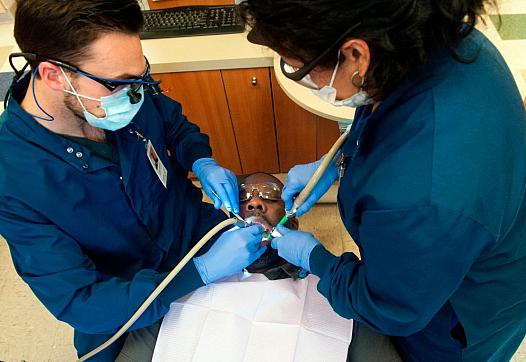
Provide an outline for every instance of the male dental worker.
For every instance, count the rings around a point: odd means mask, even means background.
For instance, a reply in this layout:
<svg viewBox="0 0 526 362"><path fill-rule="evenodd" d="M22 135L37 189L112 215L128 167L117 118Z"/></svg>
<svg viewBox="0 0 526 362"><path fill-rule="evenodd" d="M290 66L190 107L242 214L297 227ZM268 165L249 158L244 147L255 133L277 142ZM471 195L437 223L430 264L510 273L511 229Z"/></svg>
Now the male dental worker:
<svg viewBox="0 0 526 362"><path fill-rule="evenodd" d="M0 116L0 232L8 242L16 270L48 310L58 319L71 325L75 331L74 343L80 357L105 341L123 325L167 274L206 232L225 218L224 214L201 201L202 194L187 178L188 171L193 170L218 209L222 204L237 211L237 183L233 174L217 165L211 156L208 138L182 114L181 106L158 92L157 82L152 80L148 63L142 52L139 34L144 20L137 0L19 0L15 20L15 36L23 57L29 62L31 71L13 83L5 112ZM150 328L157 328L172 301L203 285L236 273L260 257L267 247L259 248L262 227L252 226L221 235L186 266L120 340L90 360L150 361L154 342Z"/></svg>

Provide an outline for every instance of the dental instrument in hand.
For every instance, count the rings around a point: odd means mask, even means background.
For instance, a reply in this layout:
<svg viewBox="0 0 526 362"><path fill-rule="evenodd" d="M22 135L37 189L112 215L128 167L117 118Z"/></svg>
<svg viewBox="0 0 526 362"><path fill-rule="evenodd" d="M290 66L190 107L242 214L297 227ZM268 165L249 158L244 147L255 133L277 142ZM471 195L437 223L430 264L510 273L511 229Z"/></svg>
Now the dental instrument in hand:
<svg viewBox="0 0 526 362"><path fill-rule="evenodd" d="M245 227L249 225L249 223L243 219L240 215L232 211L227 209L227 211L228 211L235 217L243 224L243 227ZM214 190L210 190L210 191L213 195L219 199L219 197L215 191Z"/></svg>
<svg viewBox="0 0 526 362"><path fill-rule="evenodd" d="M280 221L278 225L283 225L290 219L294 218L298 209L308 197L329 166L337 152L340 150L343 144L350 134L351 125L349 125L344 132L333 145L306 185L293 202L293 206L291 210L287 211L284 217ZM267 242L273 239L272 238L280 236L276 228L276 226L271 229L269 233L264 234L263 236Z"/></svg>

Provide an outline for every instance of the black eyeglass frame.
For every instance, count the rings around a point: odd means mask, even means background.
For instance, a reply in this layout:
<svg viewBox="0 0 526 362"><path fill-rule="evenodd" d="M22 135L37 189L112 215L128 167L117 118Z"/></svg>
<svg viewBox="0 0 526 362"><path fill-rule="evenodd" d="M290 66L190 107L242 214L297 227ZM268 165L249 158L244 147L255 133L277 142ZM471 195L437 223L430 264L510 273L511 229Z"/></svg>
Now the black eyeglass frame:
<svg viewBox="0 0 526 362"><path fill-rule="evenodd" d="M294 81L299 81L312 71L318 64L318 63L343 42L355 29L362 24L359 22L348 29L329 47L316 57L307 64L295 71L291 73L286 71L285 68L286 62L280 57L280 66L281 70L285 77Z"/></svg>
<svg viewBox="0 0 526 362"><path fill-rule="evenodd" d="M13 59L19 57L24 57L28 61L37 61L41 62L46 61L50 63L61 67L70 71L87 77L102 85L110 91L112 92L119 87L123 85L130 85L131 91L136 93L141 86L146 86L152 94L156 94L161 93L159 86L160 82L152 79L150 72L150 65L147 58L145 56L146 66L146 71L139 79L125 79L127 80L111 79L97 76L82 70L78 67L63 61L55 59L43 57L33 53L19 52L21 53L13 53L9 55L9 63L16 74L14 79L19 79L23 74L29 63L24 66L21 70L17 70L13 63Z"/></svg>

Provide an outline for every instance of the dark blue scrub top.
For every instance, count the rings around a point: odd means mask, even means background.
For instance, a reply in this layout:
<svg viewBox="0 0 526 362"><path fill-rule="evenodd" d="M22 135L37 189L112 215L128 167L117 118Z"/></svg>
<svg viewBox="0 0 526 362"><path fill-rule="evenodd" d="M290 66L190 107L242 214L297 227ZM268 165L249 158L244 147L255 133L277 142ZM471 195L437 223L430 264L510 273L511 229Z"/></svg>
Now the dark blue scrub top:
<svg viewBox="0 0 526 362"><path fill-rule="evenodd" d="M316 247L310 257L311 269L321 278L318 288L340 315L354 319L381 333L391 336L404 361L502 361L510 359L526 333L526 115L520 95L511 73L497 50L480 32L475 31L456 48L460 54L470 58L480 50L477 60L470 64L457 63L447 51L437 52L426 67L391 93L373 113L371 105L358 109L350 138L344 146L345 172L340 184L338 198L341 216L347 229L360 248L361 260L350 252L335 258L321 246Z"/></svg>
<svg viewBox="0 0 526 362"><path fill-rule="evenodd" d="M202 195L187 178L188 171L195 160L202 157L210 157L211 153L207 136L200 133L197 126L187 121L178 103L162 95L153 97L146 94L144 103L130 125L113 133L119 161L115 163L92 152L89 147L51 132L36 122L19 104L26 92L29 81L27 77L12 88L12 95L7 108L0 118L0 232L8 242L16 270L43 304L56 318L69 324L75 329L75 344L79 357L104 342L123 325L174 266L207 231L226 218L224 214L201 202ZM172 301L203 285L194 263L190 261L129 330L149 326L163 317ZM152 142L168 172L167 190L162 184L147 159L145 143L135 135L136 131ZM91 360L113 361L122 346L123 338Z"/></svg>

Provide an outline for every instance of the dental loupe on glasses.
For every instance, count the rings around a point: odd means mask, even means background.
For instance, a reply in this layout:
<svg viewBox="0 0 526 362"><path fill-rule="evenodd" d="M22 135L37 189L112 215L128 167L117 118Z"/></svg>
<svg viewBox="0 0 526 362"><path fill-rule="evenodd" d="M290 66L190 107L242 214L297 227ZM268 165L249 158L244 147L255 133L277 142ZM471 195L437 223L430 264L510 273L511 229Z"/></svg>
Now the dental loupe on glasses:
<svg viewBox="0 0 526 362"><path fill-rule="evenodd" d="M153 80L150 73L150 64L145 56L146 65L146 69L142 76L132 79L113 79L97 76L84 71L77 67L66 62L41 56L33 53L28 53L22 52L20 53L13 53L9 55L9 63L15 73L14 81L18 81L23 76L28 66L30 61L34 62L45 61L70 71L74 73L82 75L102 85L110 91L115 91L118 87L125 86L129 87L127 94L131 103L136 104L142 100L141 86L148 92L153 95L157 95L162 92L159 85L160 81ZM23 57L27 62L19 71L14 64L13 59Z"/></svg>

